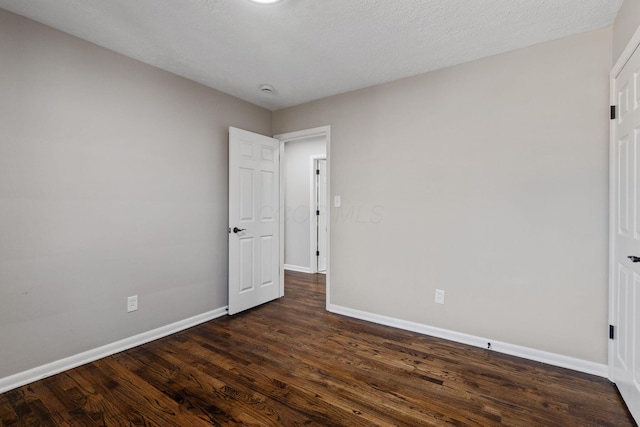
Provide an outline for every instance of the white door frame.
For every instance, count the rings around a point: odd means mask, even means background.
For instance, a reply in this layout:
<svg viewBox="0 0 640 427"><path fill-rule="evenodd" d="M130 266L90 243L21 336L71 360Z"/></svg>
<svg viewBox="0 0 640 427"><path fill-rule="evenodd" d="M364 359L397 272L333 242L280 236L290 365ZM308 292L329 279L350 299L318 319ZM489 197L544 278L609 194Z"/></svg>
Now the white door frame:
<svg viewBox="0 0 640 427"><path fill-rule="evenodd" d="M318 191L316 174L317 162L319 160L326 160L326 155L314 155L310 157L311 168L310 199L310 267L311 273L317 273L318 271L316 250L318 250L318 241L317 237L318 229L318 216L316 215L317 205L317 189ZM326 199L325 204L328 211L328 199Z"/></svg>
<svg viewBox="0 0 640 427"><path fill-rule="evenodd" d="M616 271L615 248L616 222L613 213L617 212L616 207L616 175L615 135L613 121L610 126L609 156L610 160L609 169L610 173L609 204L609 269L609 325L615 325L615 277ZM618 76L637 48L640 48L640 26L636 31L623 51L620 57L615 64L610 74L610 105L617 105L615 90L615 81ZM608 340L608 354L609 380L614 381L614 359L615 355L614 340Z"/></svg>
<svg viewBox="0 0 640 427"><path fill-rule="evenodd" d="M286 213L285 202L284 171L285 143L316 137L324 137L326 141L327 181L327 198L331 201L330 192L330 131L330 126L323 126L315 128L299 131L275 135L274 138L280 140L280 242L280 288L281 296L284 296L284 225ZM327 205L327 263L326 286L326 303L328 306L330 299L330 231L330 218L331 210L329 205Z"/></svg>

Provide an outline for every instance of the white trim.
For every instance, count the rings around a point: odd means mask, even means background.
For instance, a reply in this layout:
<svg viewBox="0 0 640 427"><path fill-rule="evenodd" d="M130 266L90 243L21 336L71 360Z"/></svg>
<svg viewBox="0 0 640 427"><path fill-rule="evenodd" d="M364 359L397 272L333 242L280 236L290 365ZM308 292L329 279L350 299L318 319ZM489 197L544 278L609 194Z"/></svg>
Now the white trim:
<svg viewBox="0 0 640 427"><path fill-rule="evenodd" d="M491 343L491 350L502 353L552 365L602 377L607 377L608 369L606 365L548 352L471 335L448 330L426 325L371 313L336 305L330 305L326 308L331 312L371 322L427 335L477 347L487 349L487 343Z"/></svg>
<svg viewBox="0 0 640 427"><path fill-rule="evenodd" d="M284 269L286 270L299 272L304 273L313 274L310 268L308 267L297 266L288 264L284 264Z"/></svg>
<svg viewBox="0 0 640 427"><path fill-rule="evenodd" d="M326 299L326 307L330 306L330 294L331 288L330 284L331 282L330 277L331 259L330 255L331 251L331 216L332 206L330 203L332 199L331 194L331 186L330 182L331 178L331 164L330 160L331 144L331 130L329 125L326 128L326 172L327 176L326 189L327 205L326 203L327 214L327 234L326 238L327 252L326 269L325 273L326 277L325 279Z"/></svg>
<svg viewBox="0 0 640 427"><path fill-rule="evenodd" d="M615 120L611 120L610 126L609 149L609 231L608 288L608 317L609 325L615 325L615 281L615 230L615 216L616 211L615 204L616 191L615 186L616 176L615 147L615 128L614 124ZM613 340L609 339L607 344L608 352L608 377L610 381L614 382L614 355L615 349ZM616 105L615 98L615 77L611 76L610 81L610 95L611 105Z"/></svg>
<svg viewBox="0 0 640 427"><path fill-rule="evenodd" d="M640 25L636 30L618 59L617 60L611 72L612 79L618 76L622 70L624 66L629 60L633 54L640 44Z"/></svg>
<svg viewBox="0 0 640 427"><path fill-rule="evenodd" d="M280 202L279 221L279 247L280 255L279 257L280 261L279 266L280 284L279 282L280 290L280 298L284 297L284 274L285 266L284 268L285 256L285 228L286 210L285 171L284 162L285 150L285 143L280 139L279 150L280 161L279 164L279 179L280 183L279 198ZM274 138L279 139L276 135Z"/></svg>
<svg viewBox="0 0 640 427"><path fill-rule="evenodd" d="M22 386L106 357L164 337L217 318L227 315L227 306L198 315L130 337L50 363L0 379L0 394Z"/></svg>
<svg viewBox="0 0 640 427"><path fill-rule="evenodd" d="M280 224L283 225L285 219L284 172L283 161L285 153L285 143L298 140L324 136L326 141L327 177L327 200L331 201L331 187L330 183L331 175L331 163L330 159L331 141L331 126L323 126L315 128L299 131L275 135L274 138L280 140L280 199L281 203L280 210ZM326 306L329 306L330 297L331 239L331 208L327 204L327 254L326 289ZM280 226L280 275L281 273L280 282L281 296L284 296L284 227Z"/></svg>
<svg viewBox="0 0 640 427"><path fill-rule="evenodd" d="M329 135L330 131L330 126L322 126L305 130L286 133L275 135L273 138L280 140L284 142L297 140L302 139L306 139L323 136Z"/></svg>

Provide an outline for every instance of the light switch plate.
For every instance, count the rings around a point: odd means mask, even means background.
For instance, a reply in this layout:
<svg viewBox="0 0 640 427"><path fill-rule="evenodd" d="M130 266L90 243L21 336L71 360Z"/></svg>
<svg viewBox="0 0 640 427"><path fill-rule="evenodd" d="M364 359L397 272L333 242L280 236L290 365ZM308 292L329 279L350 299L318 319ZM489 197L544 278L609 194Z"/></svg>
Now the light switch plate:
<svg viewBox="0 0 640 427"><path fill-rule="evenodd" d="M135 295L127 298L127 312L131 312L139 310L138 309L138 297L139 296Z"/></svg>
<svg viewBox="0 0 640 427"><path fill-rule="evenodd" d="M334 207L338 208L341 207L341 196L334 196Z"/></svg>

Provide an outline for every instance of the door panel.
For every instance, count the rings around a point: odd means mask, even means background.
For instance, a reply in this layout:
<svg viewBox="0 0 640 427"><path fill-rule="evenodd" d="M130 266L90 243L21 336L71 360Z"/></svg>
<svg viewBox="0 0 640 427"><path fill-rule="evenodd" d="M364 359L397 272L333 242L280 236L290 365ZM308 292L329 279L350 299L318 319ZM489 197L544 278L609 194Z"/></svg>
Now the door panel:
<svg viewBox="0 0 640 427"><path fill-rule="evenodd" d="M279 221L277 217L279 200L279 142L271 138L234 128L229 128L229 135L229 314L234 314L280 297L279 282Z"/></svg>
<svg viewBox="0 0 640 427"><path fill-rule="evenodd" d="M253 288L253 263L254 265L253 256L254 251L253 238L239 238L240 253L239 262L240 279L239 288L241 293L252 290Z"/></svg>
<svg viewBox="0 0 640 427"><path fill-rule="evenodd" d="M638 339L637 335L640 331L640 315L638 315L638 307L640 307L640 277L636 274L634 277L634 287L633 291L634 297L634 303L632 304L635 308L635 324L633 330L636 335L635 338L635 346L633 350L635 356L633 360L634 383L633 388L636 392L635 397L636 398L635 413L636 421L640 421L638 411L638 398L640 398L640 394L638 394L638 390L640 390L640 339Z"/></svg>
<svg viewBox="0 0 640 427"><path fill-rule="evenodd" d="M617 116L613 122L612 155L615 160L612 176L615 180L613 188L615 190L612 216L615 220L612 249L614 274L612 294L614 300L611 306L614 311L611 317L615 324L615 330L613 348L613 378L630 411L637 421L640 417L640 263L631 261L630 256L640 257L640 184L638 184L640 163L640 102L639 97L640 51L636 50L614 82Z"/></svg>
<svg viewBox="0 0 640 427"><path fill-rule="evenodd" d="M244 222L251 221L253 220L253 170L245 168L240 168L239 175L240 173L240 182L238 190L238 195L240 203L240 220Z"/></svg>
<svg viewBox="0 0 640 427"><path fill-rule="evenodd" d="M633 184L629 171L629 146L628 139L624 139L618 142L618 219L618 232L620 236L629 236L629 186Z"/></svg>
<svg viewBox="0 0 640 427"><path fill-rule="evenodd" d="M616 354L616 359L623 370L628 370L631 357L629 353L629 328L627 328L627 324L629 315L628 302L629 304L629 285L628 287L629 279L628 271L624 266L620 265L618 267L618 285L617 308L617 322L619 339L615 342Z"/></svg>
<svg viewBox="0 0 640 427"><path fill-rule="evenodd" d="M274 236L262 236L261 239L261 251L262 267L261 286L268 286L273 285L273 267L271 261L273 257L273 248Z"/></svg>

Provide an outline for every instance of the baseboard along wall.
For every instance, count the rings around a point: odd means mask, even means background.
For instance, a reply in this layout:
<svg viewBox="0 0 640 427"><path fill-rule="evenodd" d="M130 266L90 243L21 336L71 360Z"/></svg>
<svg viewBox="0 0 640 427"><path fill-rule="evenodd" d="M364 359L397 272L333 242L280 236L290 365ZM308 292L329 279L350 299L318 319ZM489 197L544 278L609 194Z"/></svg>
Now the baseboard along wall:
<svg viewBox="0 0 640 427"><path fill-rule="evenodd" d="M491 342L491 350L502 353L602 377L608 378L609 374L608 365L593 362L485 338L434 327L404 320L330 304L326 309L333 313L392 327L410 331L486 349L487 343ZM227 315L227 306L180 321L75 355L0 379L0 394L22 386L135 347L178 332L208 321ZM301 270L289 269L295 271Z"/></svg>
<svg viewBox="0 0 640 427"><path fill-rule="evenodd" d="M208 321L227 315L228 309L226 306L149 331L109 344L56 361L0 379L0 394L22 386L57 374L65 371L141 345L178 332Z"/></svg>
<svg viewBox="0 0 640 427"><path fill-rule="evenodd" d="M353 309L337 305L329 304L326 309L333 313L388 326L448 340L481 348L487 349L487 343L491 344L491 351L502 353L563 368L607 378L609 377L609 369L607 364L602 364L521 346L498 341L491 339L457 332L399 319Z"/></svg>
<svg viewBox="0 0 640 427"><path fill-rule="evenodd" d="M285 264L283 269L298 272L311 274L312 273L311 268L287 264Z"/></svg>

